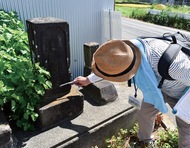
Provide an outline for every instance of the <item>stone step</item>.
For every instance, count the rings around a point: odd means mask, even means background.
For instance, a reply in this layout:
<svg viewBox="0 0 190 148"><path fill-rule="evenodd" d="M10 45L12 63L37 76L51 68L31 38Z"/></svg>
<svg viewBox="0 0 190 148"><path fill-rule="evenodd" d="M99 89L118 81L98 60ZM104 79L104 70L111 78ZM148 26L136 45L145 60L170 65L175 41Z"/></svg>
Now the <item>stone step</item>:
<svg viewBox="0 0 190 148"><path fill-rule="evenodd" d="M50 103L38 109L39 117L38 121L37 122L37 127L40 127L41 130L44 130L53 126L54 126L61 121L67 120L73 118L77 116L83 112L84 98L84 96L75 88L77 87L72 86L70 92L66 95L65 95L60 98L58 98Z"/></svg>

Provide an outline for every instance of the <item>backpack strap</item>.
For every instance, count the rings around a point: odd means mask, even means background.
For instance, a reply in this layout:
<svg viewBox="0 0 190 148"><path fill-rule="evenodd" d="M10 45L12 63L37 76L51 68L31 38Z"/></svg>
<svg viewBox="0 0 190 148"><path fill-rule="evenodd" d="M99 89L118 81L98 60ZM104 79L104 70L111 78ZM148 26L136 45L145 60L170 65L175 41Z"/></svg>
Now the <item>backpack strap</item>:
<svg viewBox="0 0 190 148"><path fill-rule="evenodd" d="M183 46L181 46L177 44L170 44L166 50L165 51L160 58L160 59L158 63L158 71L159 73L162 77L161 81L159 83L158 88L161 88L163 83L165 79L171 80L175 80L169 75L168 70L171 64L174 60L178 54L182 47Z"/></svg>
<svg viewBox="0 0 190 148"><path fill-rule="evenodd" d="M172 38L172 43L178 44L182 46L181 50L186 54L189 56L190 56L190 37L180 32L178 32L174 34L168 33L166 33L163 35L164 39ZM178 40L177 38L178 35Z"/></svg>
<svg viewBox="0 0 190 148"><path fill-rule="evenodd" d="M177 40L175 35L177 34L165 33L163 35L163 39L166 40L167 40L174 44L177 44ZM170 40L170 38L171 38L171 39Z"/></svg>

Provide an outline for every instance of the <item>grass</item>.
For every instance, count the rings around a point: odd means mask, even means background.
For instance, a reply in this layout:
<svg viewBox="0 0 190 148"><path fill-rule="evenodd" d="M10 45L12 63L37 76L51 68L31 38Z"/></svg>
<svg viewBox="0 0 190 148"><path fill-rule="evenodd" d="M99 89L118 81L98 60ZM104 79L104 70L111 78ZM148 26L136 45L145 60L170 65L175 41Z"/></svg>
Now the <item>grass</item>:
<svg viewBox="0 0 190 148"><path fill-rule="evenodd" d="M146 13L146 9L151 7L151 5L146 5L132 4L116 4L115 9L117 11L121 12L122 14L122 16L129 17L131 17L133 13L133 12L137 11L141 11L142 14Z"/></svg>
<svg viewBox="0 0 190 148"><path fill-rule="evenodd" d="M121 11L124 16L127 16L125 15L129 16L129 14L131 14L133 10L137 9L141 9L141 10L146 12L147 9L152 9L163 10L172 12L181 13L190 14L190 6L172 6L168 5L156 4L151 5L149 4L118 4L116 3L115 5L116 11Z"/></svg>
<svg viewBox="0 0 190 148"><path fill-rule="evenodd" d="M130 7L133 8L151 8L152 6L151 5L139 4L116 4L116 6Z"/></svg>

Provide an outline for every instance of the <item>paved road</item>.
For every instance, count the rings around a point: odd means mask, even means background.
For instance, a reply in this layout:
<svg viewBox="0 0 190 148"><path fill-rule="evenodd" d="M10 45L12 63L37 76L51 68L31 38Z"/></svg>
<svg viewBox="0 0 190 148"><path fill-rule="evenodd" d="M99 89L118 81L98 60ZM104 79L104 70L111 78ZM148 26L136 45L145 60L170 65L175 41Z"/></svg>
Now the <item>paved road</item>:
<svg viewBox="0 0 190 148"><path fill-rule="evenodd" d="M174 33L178 31L182 32L186 34L190 35L190 32L184 31L178 29L168 28L170 27L161 26L149 23L143 22L138 20L126 18L123 17L122 20L122 38L125 39L131 39L135 38L139 36L160 36L164 33L167 32Z"/></svg>

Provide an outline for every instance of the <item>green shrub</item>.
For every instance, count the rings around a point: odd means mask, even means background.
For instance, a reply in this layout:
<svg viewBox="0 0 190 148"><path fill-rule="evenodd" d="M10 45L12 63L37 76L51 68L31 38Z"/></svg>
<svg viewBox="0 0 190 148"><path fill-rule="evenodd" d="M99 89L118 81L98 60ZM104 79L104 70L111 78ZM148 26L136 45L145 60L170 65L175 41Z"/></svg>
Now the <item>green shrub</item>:
<svg viewBox="0 0 190 148"><path fill-rule="evenodd" d="M49 81L50 75L46 70L39 66L39 62L35 64L35 70L31 62L30 53L28 46L28 41L27 34L24 30L24 26L22 22L18 18L17 14L14 12L6 12L2 10L0 12L0 108L3 108L4 111L9 111L8 117L10 121L15 121L17 126L23 128L25 131L34 129L34 124L39 115L36 112L36 108L39 106L41 99L45 92L45 90L51 88L51 82Z"/></svg>
<svg viewBox="0 0 190 148"><path fill-rule="evenodd" d="M181 17L177 17L177 15L173 16L174 17L169 16L169 12L167 11L163 11L159 14L155 15L149 13L145 15L143 16L145 17L139 16L141 17L137 17L135 18L140 19L144 21L149 22L160 25L165 26L166 26L170 27L184 30L188 30L187 26L188 26L189 23L190 25L190 20L185 19Z"/></svg>

